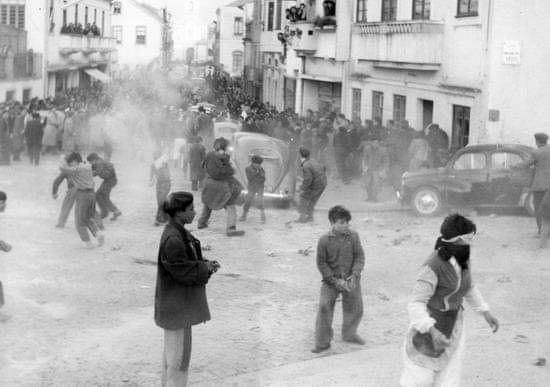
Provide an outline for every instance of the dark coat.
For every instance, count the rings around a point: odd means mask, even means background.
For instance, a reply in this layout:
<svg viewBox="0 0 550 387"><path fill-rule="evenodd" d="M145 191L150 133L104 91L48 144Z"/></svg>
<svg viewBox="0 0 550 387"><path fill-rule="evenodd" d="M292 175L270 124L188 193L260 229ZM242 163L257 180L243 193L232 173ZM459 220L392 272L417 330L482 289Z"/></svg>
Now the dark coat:
<svg viewBox="0 0 550 387"><path fill-rule="evenodd" d="M320 193L322 193L326 187L327 183L327 179L326 174L325 167L319 163L315 160L311 159L306 159L302 164L302 168L303 180L301 188L301 196L307 199L318 197Z"/></svg>
<svg viewBox="0 0 550 387"><path fill-rule="evenodd" d="M234 177L234 171L230 163L229 155L225 154L220 154L214 151L212 151L207 154L204 165L207 175L201 197L203 203L213 210L218 210L226 206L234 204L242 189L241 185Z"/></svg>
<svg viewBox="0 0 550 387"><path fill-rule="evenodd" d="M25 137L28 144L33 145L33 144L40 145L42 144L42 140L44 133L44 125L41 123L39 118L28 120L25 131Z"/></svg>
<svg viewBox="0 0 550 387"><path fill-rule="evenodd" d="M113 164L110 162L100 158L98 162L92 166L93 174L95 176L99 176L107 184L114 186L117 184L117 178L115 169Z"/></svg>
<svg viewBox="0 0 550 387"><path fill-rule="evenodd" d="M245 172L247 177L248 185L248 190L255 192L264 188L264 184L266 179L265 171L261 165L253 163L245 168Z"/></svg>
<svg viewBox="0 0 550 387"><path fill-rule="evenodd" d="M191 181L203 180L206 176L206 172L203 166L204 160L205 162L206 152L205 147L199 143L195 143L190 146L189 152L189 156L190 178Z"/></svg>
<svg viewBox="0 0 550 387"><path fill-rule="evenodd" d="M194 325L210 320L210 314L207 301L205 286L209 280L210 274L205 260L203 259L200 242L181 226L172 220L165 227L161 238L158 256L156 291L155 296L155 310L154 314L155 322L161 328L175 330Z"/></svg>

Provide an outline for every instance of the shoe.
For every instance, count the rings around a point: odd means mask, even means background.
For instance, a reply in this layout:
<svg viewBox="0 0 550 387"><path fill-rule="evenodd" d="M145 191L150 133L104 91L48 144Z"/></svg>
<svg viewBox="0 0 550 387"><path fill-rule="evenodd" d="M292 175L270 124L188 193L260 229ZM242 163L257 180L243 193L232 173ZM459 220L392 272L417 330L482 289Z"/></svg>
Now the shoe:
<svg viewBox="0 0 550 387"><path fill-rule="evenodd" d="M60 224L56 224L55 228L62 229L65 227L64 225Z"/></svg>
<svg viewBox="0 0 550 387"><path fill-rule="evenodd" d="M122 214L119 210L119 212L114 213L112 217L111 216L111 221L115 221L116 219L122 215Z"/></svg>
<svg viewBox="0 0 550 387"><path fill-rule="evenodd" d="M90 249L90 250L95 248L95 247L92 243L91 241L87 241L86 243L85 241L85 247L86 249Z"/></svg>
<svg viewBox="0 0 550 387"><path fill-rule="evenodd" d="M295 223L307 223L308 221L308 217L304 216L301 215L296 221L295 219Z"/></svg>
<svg viewBox="0 0 550 387"><path fill-rule="evenodd" d="M228 237L239 236L243 236L245 233L245 231L241 230L229 229L231 230L227 230L226 234Z"/></svg>
<svg viewBox="0 0 550 387"><path fill-rule="evenodd" d="M365 345L365 340L357 334L349 338L344 338L344 341L360 345Z"/></svg>
<svg viewBox="0 0 550 387"><path fill-rule="evenodd" d="M97 237L98 245L99 247L103 246L105 242L105 238L104 235L100 234Z"/></svg>
<svg viewBox="0 0 550 387"><path fill-rule="evenodd" d="M239 222L245 222L247 218L245 214L243 214L239 219L238 218Z"/></svg>
<svg viewBox="0 0 550 387"><path fill-rule="evenodd" d="M209 225L200 223L197 225L197 229L203 229L209 227L207 226Z"/></svg>
<svg viewBox="0 0 550 387"><path fill-rule="evenodd" d="M312 353L320 353L329 349L330 349L330 343L329 345L322 347L316 347L311 350Z"/></svg>

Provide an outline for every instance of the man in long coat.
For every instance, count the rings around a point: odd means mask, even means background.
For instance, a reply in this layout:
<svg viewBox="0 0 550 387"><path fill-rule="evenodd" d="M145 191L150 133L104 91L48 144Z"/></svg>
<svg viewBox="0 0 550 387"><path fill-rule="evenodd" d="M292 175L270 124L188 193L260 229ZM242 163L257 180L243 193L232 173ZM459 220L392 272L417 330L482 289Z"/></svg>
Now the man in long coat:
<svg viewBox="0 0 550 387"><path fill-rule="evenodd" d="M32 112L32 119L27 122L25 130L25 136L27 144L27 148L31 164L39 165L40 157L40 153L42 145L42 141L44 132L44 125L41 121L40 116L38 112Z"/></svg>

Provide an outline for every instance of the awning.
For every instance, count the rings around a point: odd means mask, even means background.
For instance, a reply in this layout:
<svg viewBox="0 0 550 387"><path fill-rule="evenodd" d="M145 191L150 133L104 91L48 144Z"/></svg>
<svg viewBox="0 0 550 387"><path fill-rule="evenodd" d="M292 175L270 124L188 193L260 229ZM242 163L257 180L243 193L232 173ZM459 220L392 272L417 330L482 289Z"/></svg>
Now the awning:
<svg viewBox="0 0 550 387"><path fill-rule="evenodd" d="M105 74L97 69L93 68L91 69L86 69L84 70L87 74L96 79L104 83L109 83L110 79L109 75Z"/></svg>

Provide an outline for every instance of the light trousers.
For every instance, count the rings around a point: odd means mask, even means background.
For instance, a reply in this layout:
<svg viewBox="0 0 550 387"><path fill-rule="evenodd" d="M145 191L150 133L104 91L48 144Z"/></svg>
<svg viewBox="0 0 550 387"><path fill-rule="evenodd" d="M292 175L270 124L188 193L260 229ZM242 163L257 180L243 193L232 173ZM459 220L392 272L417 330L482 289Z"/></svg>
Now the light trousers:
<svg viewBox="0 0 550 387"><path fill-rule="evenodd" d="M175 330L164 330L164 350L163 354L162 387L183 387L187 386L190 360L192 347L192 327Z"/></svg>

